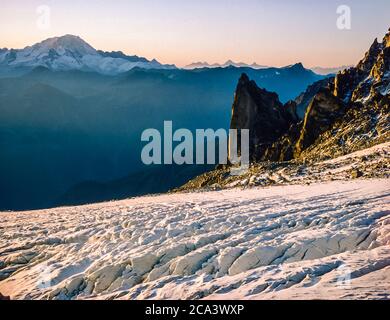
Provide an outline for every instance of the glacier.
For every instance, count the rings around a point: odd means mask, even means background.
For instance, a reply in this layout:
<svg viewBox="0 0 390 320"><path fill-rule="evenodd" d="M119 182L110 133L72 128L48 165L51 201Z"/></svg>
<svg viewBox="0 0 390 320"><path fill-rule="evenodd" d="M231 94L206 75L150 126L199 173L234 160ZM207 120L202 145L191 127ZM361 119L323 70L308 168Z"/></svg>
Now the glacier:
<svg viewBox="0 0 390 320"><path fill-rule="evenodd" d="M0 293L13 299L326 299L390 299L390 184L388 178L359 178L350 180L302 181L296 184L285 184L262 187L237 187L221 190L154 195L75 207L65 207L34 211L0 213ZM389 152L389 144L384 144L330 161L335 164L339 163L338 172L350 169L345 160L355 159L357 155L382 155Z"/></svg>

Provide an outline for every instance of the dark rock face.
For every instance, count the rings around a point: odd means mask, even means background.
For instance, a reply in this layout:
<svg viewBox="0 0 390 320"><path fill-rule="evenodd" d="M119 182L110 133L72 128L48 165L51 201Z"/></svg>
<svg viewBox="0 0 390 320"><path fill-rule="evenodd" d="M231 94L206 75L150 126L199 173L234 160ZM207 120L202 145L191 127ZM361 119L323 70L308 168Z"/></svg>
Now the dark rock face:
<svg viewBox="0 0 390 320"><path fill-rule="evenodd" d="M354 179L356 179L363 176L364 175L363 172L357 169L355 169L351 171L351 177Z"/></svg>
<svg viewBox="0 0 390 320"><path fill-rule="evenodd" d="M315 82L311 85L302 93L295 99L295 102L297 106L297 113L300 119L303 119L305 115L307 108L314 97L319 91L321 88L325 88L329 86L334 80L334 78L330 77L332 78L326 78Z"/></svg>
<svg viewBox="0 0 390 320"><path fill-rule="evenodd" d="M334 95L342 100L347 103L352 100L354 91L369 74L374 65L377 58L380 53L382 48L382 44L375 39L374 43L373 43L363 59L359 62L357 66L343 71L337 74L335 78L334 91ZM367 88L363 88L359 89L367 91Z"/></svg>
<svg viewBox="0 0 390 320"><path fill-rule="evenodd" d="M306 100L310 96L314 97L307 110L303 123L297 114L297 102L289 101L285 105L281 104L276 93L272 93L260 88L243 73L239 81L232 109L231 129L250 129L250 158L254 161L286 161L298 156L300 152L313 143L318 135L328 129L333 122L345 109L344 104L327 89L322 88L331 80L322 81L311 87L309 92L304 95ZM238 150L240 150L240 135L238 135ZM308 103L302 99L301 104Z"/></svg>
<svg viewBox="0 0 390 320"><path fill-rule="evenodd" d="M337 118L341 117L346 112L346 108L342 101L332 94L329 89L321 89L314 98L307 109L301 130L299 138L295 146L294 157L299 157L300 153L314 143L320 134L328 130Z"/></svg>
<svg viewBox="0 0 390 320"><path fill-rule="evenodd" d="M366 74L370 73L371 70L375 63L376 63L378 55L379 55L383 48L383 44L378 42L376 38L366 54L364 58L357 64L356 69L360 70Z"/></svg>
<svg viewBox="0 0 390 320"><path fill-rule="evenodd" d="M262 160L273 161L287 161L300 156L301 152L311 146L322 133L330 129L333 123L346 112L346 107L343 102L332 94L329 88L322 88L314 97L307 109L304 120L290 127L287 133L277 141L273 143L271 147L267 149Z"/></svg>
<svg viewBox="0 0 390 320"><path fill-rule="evenodd" d="M254 132L256 143L250 141L254 150L261 143L263 147L268 146L265 151L256 153L254 159L261 163L254 163L238 182L246 181L247 185L275 185L274 172L275 168L281 168L278 183L292 183L286 176L289 167L294 168L294 173L301 177L310 165L322 167L316 172L322 177L324 168L322 161L334 158L390 141L390 30L381 44L375 41L363 60L355 67L341 72L334 78L328 79L327 83L316 82L296 99L283 105L278 102L276 95L257 88L256 84L243 75L237 88L236 97L233 107L232 125L236 128L248 128ZM205 187L211 188L216 184L223 187L231 187L237 181L229 173L229 166L222 166L187 183L182 190L192 190ZM369 157L362 157L347 173L349 179L364 177L379 177L378 172L384 173L387 178L388 161L376 152L382 160L368 165ZM298 122L296 109L307 104L303 121ZM250 180L259 173L263 176L271 176L271 180L262 179L257 183ZM268 132L260 131L267 123L269 118L272 125L268 126ZM333 169L334 163L328 163L329 167ZM276 112L273 108L280 108L281 112ZM310 171L309 176L316 174ZM278 124L283 128L278 130ZM330 180L334 179L332 173Z"/></svg>
<svg viewBox="0 0 390 320"><path fill-rule="evenodd" d="M268 147L285 133L298 117L295 112L295 105L290 105L286 107L280 102L277 94L265 90L258 87L255 82L250 80L246 74L242 74L239 80L232 109L232 115L230 129L250 129L250 144L249 148L251 160L257 160L261 158ZM240 150L240 133L238 130L238 150Z"/></svg>
<svg viewBox="0 0 390 320"><path fill-rule="evenodd" d="M334 84L334 95L347 103L351 102L355 102L363 99L370 95L371 89L380 86L382 81L388 81L390 67L390 30L385 36L382 43L379 43L376 38L363 59L358 63L356 67L351 68L337 74Z"/></svg>
<svg viewBox="0 0 390 320"><path fill-rule="evenodd" d="M342 71L334 78L329 78L317 82L312 85L294 101L290 101L284 105L279 102L277 95L258 88L255 83L243 75L237 88L236 97L233 107L232 128L246 128L251 130L250 142L252 159L263 161L286 161L294 159L316 159L348 153L370 145L387 141L390 137L389 101L390 97L390 29L380 44L376 39L363 59L355 67ZM300 109L305 111L303 121L299 122Z"/></svg>
<svg viewBox="0 0 390 320"><path fill-rule="evenodd" d="M300 136L302 122L292 125L287 133L278 140L271 145L266 151L264 155L261 160L268 161L287 161L293 159L295 150L295 145L298 140Z"/></svg>
<svg viewBox="0 0 390 320"><path fill-rule="evenodd" d="M3 296L0 292L0 300L4 300L2 301L6 300L10 300L10 297L6 296Z"/></svg>
<svg viewBox="0 0 390 320"><path fill-rule="evenodd" d="M297 103L294 101L288 101L284 106L284 108L287 112L287 116L290 123L296 123L300 121L300 119L297 113Z"/></svg>

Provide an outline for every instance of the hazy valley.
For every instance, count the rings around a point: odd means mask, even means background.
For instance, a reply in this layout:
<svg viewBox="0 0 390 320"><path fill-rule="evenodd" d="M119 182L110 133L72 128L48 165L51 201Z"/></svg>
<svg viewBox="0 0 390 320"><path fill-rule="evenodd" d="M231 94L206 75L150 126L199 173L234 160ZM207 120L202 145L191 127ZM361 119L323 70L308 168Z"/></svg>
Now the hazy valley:
<svg viewBox="0 0 390 320"><path fill-rule="evenodd" d="M354 66L326 77L314 73L299 63L285 68L209 67L185 70L172 67L146 68L135 67L122 73L108 74L84 69L84 65L93 66L83 54L75 70L63 70L69 63L68 51L59 57L51 51L43 54L49 64L37 66L35 54L33 67L24 60L25 52L3 64L4 77L0 79L1 210L0 215L0 293L15 299L390 299L390 164L390 30L381 41L375 40L360 61ZM139 158L141 147L139 136L145 128L161 128L163 120L172 120L176 128L249 129L250 167L239 175L232 175L235 165L201 166L143 167ZM125 64L126 57L94 51L83 43L83 48L97 59L109 59L111 67ZM21 74L13 61L19 61L24 70ZM78 204L91 203L83 206L60 206Z"/></svg>

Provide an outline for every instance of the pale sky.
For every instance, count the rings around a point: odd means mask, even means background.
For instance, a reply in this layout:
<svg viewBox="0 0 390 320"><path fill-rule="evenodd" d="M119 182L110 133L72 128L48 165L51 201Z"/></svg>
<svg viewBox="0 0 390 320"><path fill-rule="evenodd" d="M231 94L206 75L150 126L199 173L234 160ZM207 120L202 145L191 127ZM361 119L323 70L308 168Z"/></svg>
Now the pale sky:
<svg viewBox="0 0 390 320"><path fill-rule="evenodd" d="M135 54L150 59L155 58L161 62L183 66L193 62L202 61L222 63L229 59L249 63L256 62L261 65L280 66L301 62L307 67L319 66L328 67L355 64L363 55L375 37L382 38L390 26L390 0L328 0L324 1L306 0L113 0L0 0L0 47L21 48L43 40L49 37L70 34L78 35L97 49L110 51L119 50L131 55ZM352 11L352 21L351 30L339 30L336 25L338 16L336 12L338 5L349 5ZM46 29L39 29L37 22L39 15L36 11L40 5L47 5L51 10L50 28Z"/></svg>

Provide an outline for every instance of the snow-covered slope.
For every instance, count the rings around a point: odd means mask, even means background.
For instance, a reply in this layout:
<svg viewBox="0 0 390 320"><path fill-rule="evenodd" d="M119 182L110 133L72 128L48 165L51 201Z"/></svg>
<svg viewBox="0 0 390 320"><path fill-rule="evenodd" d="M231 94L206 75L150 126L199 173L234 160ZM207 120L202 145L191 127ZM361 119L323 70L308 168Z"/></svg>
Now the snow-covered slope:
<svg viewBox="0 0 390 320"><path fill-rule="evenodd" d="M225 299L307 299L330 298L353 299L358 298L371 299L390 298L390 184L388 179L370 179L362 178L349 181L320 181L312 184L284 185L144 197L115 202L28 212L0 212L0 293L15 299ZM340 170L349 170L346 156L329 163L333 166L340 162ZM377 150L370 149L363 154L377 154ZM355 154L350 157L355 160L359 155Z"/></svg>
<svg viewBox="0 0 390 320"><path fill-rule="evenodd" d="M18 50L13 49L0 51L0 67L19 68L31 68L43 66L55 71L72 70L77 70L92 71L107 74L117 74L128 71L136 67L148 69L155 68L159 69L174 68L174 66L161 64L155 60L150 61L144 58L135 56L127 56L120 52L114 52L110 53L95 50L95 49L79 37L71 35L67 35L60 37L50 38L34 45Z"/></svg>

